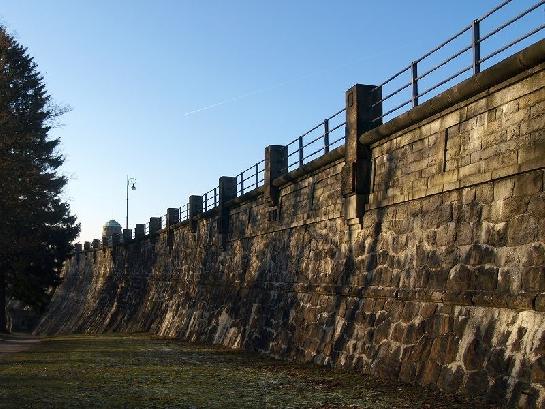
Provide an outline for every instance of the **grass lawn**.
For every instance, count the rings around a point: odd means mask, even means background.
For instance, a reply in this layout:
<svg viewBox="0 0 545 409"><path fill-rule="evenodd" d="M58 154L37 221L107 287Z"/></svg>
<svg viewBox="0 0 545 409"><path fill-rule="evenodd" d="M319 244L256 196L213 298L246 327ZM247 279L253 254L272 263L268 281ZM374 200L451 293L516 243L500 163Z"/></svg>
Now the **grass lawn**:
<svg viewBox="0 0 545 409"><path fill-rule="evenodd" d="M344 408L481 408L485 406L446 396L418 387L384 382L352 372L335 371L327 368L279 361L259 355L229 350L216 346L191 344L170 339L164 339L143 335L123 335L47 337L27 350L0 355L0 408L195 408Z"/></svg>

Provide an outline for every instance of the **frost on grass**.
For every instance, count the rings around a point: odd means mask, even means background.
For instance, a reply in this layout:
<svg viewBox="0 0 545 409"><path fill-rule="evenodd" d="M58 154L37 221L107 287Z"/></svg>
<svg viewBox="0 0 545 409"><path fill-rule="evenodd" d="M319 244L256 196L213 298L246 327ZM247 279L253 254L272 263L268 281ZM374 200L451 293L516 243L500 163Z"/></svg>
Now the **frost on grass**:
<svg viewBox="0 0 545 409"><path fill-rule="evenodd" d="M135 336L76 336L47 338L30 350L5 356L0 361L0 408L52 408L67 407L90 408L124 408L128 407L169 408L317 408L323 409L343 408L466 408L486 406L419 387L382 381L353 372L337 371L322 367L275 360L263 356L235 351L216 346L190 344L172 340L141 335Z"/></svg>

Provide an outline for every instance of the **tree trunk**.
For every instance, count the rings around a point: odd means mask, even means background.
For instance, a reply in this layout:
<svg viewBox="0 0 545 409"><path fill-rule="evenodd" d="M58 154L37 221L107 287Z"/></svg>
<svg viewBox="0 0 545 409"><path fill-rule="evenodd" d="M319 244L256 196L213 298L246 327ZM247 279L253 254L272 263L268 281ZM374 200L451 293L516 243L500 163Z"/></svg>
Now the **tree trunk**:
<svg viewBox="0 0 545 409"><path fill-rule="evenodd" d="M0 266L0 333L8 333L7 323L6 306L6 279L4 270Z"/></svg>

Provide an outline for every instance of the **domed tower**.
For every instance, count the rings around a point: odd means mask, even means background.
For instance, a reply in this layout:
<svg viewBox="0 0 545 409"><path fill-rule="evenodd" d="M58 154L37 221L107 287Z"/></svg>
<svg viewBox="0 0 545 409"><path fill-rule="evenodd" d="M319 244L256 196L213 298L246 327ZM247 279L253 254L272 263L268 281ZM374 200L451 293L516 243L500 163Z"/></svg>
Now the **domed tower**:
<svg viewBox="0 0 545 409"><path fill-rule="evenodd" d="M113 220L109 220L108 222L104 224L102 232L102 237L107 239L109 240L111 236L115 235L113 234L121 235L122 229L122 227L117 221Z"/></svg>

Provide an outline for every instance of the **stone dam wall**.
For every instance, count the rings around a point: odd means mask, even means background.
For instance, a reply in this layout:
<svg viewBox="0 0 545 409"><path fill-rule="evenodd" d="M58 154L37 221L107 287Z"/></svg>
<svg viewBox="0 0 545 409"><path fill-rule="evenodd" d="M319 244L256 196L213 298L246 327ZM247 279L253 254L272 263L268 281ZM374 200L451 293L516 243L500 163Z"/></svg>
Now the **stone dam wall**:
<svg viewBox="0 0 545 409"><path fill-rule="evenodd" d="M383 377L438 387L446 391L482 395L511 407L545 407L545 44L541 42L449 90L393 121L370 131L362 131L353 102L357 86L347 92L347 141L346 145L227 204L137 241L76 253L65 265L63 282L54 295L50 308L35 331L40 334L120 332L144 331L194 341L219 343L231 347L264 352L273 356L349 368Z"/></svg>

